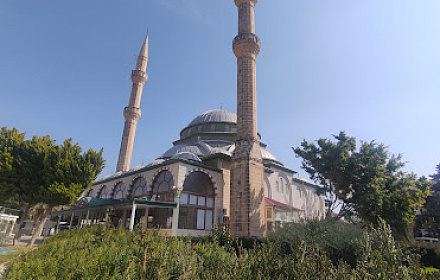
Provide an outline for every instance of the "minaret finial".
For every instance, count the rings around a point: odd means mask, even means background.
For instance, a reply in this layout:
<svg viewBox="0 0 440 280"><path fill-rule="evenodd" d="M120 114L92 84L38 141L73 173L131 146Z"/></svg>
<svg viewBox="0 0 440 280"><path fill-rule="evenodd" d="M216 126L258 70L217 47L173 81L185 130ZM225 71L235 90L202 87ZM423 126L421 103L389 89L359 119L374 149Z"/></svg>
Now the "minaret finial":
<svg viewBox="0 0 440 280"><path fill-rule="evenodd" d="M141 70L145 72L147 67L148 59L148 39L149 41L148 34L148 30L143 44L139 53L139 55L137 59L136 70Z"/></svg>
<svg viewBox="0 0 440 280"><path fill-rule="evenodd" d="M146 72L148 57L148 31L137 60L136 69L132 71L131 79L133 83L128 106L124 110L125 123L122 138L120 151L117 166L116 172L129 170L132 153L135 134L137 123L141 116L140 101L143 87L147 80L148 76Z"/></svg>

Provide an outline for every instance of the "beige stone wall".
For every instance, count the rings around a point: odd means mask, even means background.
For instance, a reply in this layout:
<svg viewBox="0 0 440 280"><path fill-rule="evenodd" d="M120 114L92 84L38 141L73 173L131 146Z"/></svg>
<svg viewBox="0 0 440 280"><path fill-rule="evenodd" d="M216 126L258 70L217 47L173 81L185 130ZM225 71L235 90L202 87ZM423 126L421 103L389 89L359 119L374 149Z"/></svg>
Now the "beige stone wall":
<svg viewBox="0 0 440 280"><path fill-rule="evenodd" d="M237 137L231 172L231 201L230 228L233 235L240 236L263 236L266 232L266 224L264 198L264 184L262 159L257 129L256 76L256 58L260 49L260 42L255 33L254 7L257 0L236 0L235 3L238 8L238 33L233 42L233 49L237 59Z"/></svg>
<svg viewBox="0 0 440 280"><path fill-rule="evenodd" d="M292 180L292 175L282 170L276 170L273 168L273 172L265 174L269 185L265 190L266 196L277 201L291 206L301 210L300 215L300 219L324 218L325 212L325 197L316 194L316 188L309 185L309 184L297 182Z"/></svg>
<svg viewBox="0 0 440 280"><path fill-rule="evenodd" d="M254 141L250 151L247 150L252 143L247 142L242 147L237 147L234 155L231 173L231 230L234 235L241 236L263 236L266 232L266 226L264 198L264 172L261 160L258 160L258 154L261 159L261 154L258 141Z"/></svg>

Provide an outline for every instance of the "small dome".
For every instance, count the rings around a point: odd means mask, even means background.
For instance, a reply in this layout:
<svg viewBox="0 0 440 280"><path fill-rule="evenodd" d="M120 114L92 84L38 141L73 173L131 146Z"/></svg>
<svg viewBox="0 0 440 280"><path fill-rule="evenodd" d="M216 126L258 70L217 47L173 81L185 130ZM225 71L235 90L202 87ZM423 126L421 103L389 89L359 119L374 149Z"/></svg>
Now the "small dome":
<svg viewBox="0 0 440 280"><path fill-rule="evenodd" d="M190 153L199 156L203 156L207 154L208 152L205 147L201 146L196 143L182 143L184 144L179 144L174 146L165 152L161 157L162 158L170 158L177 154L182 153Z"/></svg>
<svg viewBox="0 0 440 280"><path fill-rule="evenodd" d="M265 148L263 147L261 147L262 158L265 160L269 160L277 163L281 165L284 165L280 162L279 162L277 158Z"/></svg>
<svg viewBox="0 0 440 280"><path fill-rule="evenodd" d="M196 155L192 153L188 152L181 152L174 155L173 155L171 159L185 159L195 161L201 162L200 158Z"/></svg>
<svg viewBox="0 0 440 280"><path fill-rule="evenodd" d="M306 183L310 183L311 182L307 179L303 177L298 177L297 179Z"/></svg>
<svg viewBox="0 0 440 280"><path fill-rule="evenodd" d="M144 167L145 166L136 166L132 168L129 170L129 172L134 171L136 171Z"/></svg>
<svg viewBox="0 0 440 280"><path fill-rule="evenodd" d="M217 122L236 123L237 121L237 116L234 112L223 110L218 109L216 110L211 110L204 113L198 116L194 119L190 123L187 127L193 126L199 124L213 122Z"/></svg>
<svg viewBox="0 0 440 280"><path fill-rule="evenodd" d="M162 163L166 161L165 160L161 158L157 158L159 159L156 159L152 162L147 165L147 167L149 167L157 165Z"/></svg>

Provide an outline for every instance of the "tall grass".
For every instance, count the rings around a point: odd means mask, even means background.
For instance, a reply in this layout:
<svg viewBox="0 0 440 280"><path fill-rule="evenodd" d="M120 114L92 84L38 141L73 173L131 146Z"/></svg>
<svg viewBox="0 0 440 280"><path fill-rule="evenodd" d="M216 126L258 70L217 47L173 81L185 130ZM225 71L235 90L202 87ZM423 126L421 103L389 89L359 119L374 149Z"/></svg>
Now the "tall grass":
<svg viewBox="0 0 440 280"><path fill-rule="evenodd" d="M436 272L426 274L422 273L417 261L405 255L395 244L388 227L384 226L381 230L372 231L365 235L364 244L354 267L343 261L334 264L324 249L309 240L295 239L295 243L281 238L270 239L266 242L256 242L253 248L247 249L240 245L240 241L230 237L224 230L215 230L212 239L197 243L187 238L173 238L160 236L155 232L130 231L119 229L106 229L99 227L63 232L47 240L37 249L11 262L4 274L4 279L177 279L324 279L328 280L337 279L440 279L440 273Z"/></svg>

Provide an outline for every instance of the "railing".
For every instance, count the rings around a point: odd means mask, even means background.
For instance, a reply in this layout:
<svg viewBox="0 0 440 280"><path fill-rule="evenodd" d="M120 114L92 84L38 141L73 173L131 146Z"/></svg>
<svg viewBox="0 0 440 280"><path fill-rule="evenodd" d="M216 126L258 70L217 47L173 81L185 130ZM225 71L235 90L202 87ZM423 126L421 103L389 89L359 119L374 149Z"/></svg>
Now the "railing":
<svg viewBox="0 0 440 280"><path fill-rule="evenodd" d="M13 209L0 206L0 214L3 214L15 216L19 216L20 212L20 210Z"/></svg>

